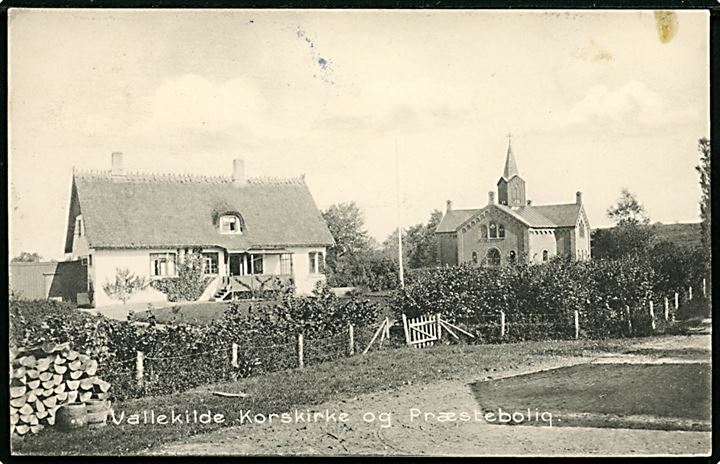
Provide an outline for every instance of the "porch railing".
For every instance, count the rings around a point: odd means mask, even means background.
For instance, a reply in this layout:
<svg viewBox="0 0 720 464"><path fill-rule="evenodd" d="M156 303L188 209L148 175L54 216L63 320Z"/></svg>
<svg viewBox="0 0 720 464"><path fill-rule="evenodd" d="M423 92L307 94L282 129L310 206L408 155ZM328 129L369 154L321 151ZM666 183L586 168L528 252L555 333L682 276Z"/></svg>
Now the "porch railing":
<svg viewBox="0 0 720 464"><path fill-rule="evenodd" d="M223 280L223 284L229 292L249 292L253 293L257 292L272 291L280 290L283 287L292 284L292 275L280 274L282 275L264 274L254 274L256 275L234 276L226 276Z"/></svg>

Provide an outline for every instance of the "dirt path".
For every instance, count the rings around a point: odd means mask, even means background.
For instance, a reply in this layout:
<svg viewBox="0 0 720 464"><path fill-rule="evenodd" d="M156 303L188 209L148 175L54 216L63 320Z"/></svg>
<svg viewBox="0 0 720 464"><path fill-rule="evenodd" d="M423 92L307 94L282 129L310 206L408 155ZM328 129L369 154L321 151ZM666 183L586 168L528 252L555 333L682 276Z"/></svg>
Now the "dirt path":
<svg viewBox="0 0 720 464"><path fill-rule="evenodd" d="M428 385L408 386L398 390L362 395L347 401L327 403L310 407L312 411L347 413L347 422L339 422L281 423L278 418L270 422L230 427L214 433L196 436L184 443L170 444L158 450L153 450L153 454L207 455L278 454L311 455L363 454L372 455L443 455L447 456L548 455L584 455L709 454L711 440L709 432L697 432L571 427L548 427L546 422L537 421L538 426L505 426L489 424L482 419L474 420L474 412L480 408L468 384L476 378L464 381L445 381ZM643 350L700 349L695 356L709 361L709 336L676 337L637 345ZM544 365L515 370L504 375L512 375L588 362L587 358L557 358ZM440 412L467 413L471 420L440 421ZM634 362L636 355L625 355L626 362ZM624 356L613 354L615 362ZM370 421L370 413L374 413L375 421ZM642 357L653 357L644 351ZM674 361L666 356L667 363Z"/></svg>

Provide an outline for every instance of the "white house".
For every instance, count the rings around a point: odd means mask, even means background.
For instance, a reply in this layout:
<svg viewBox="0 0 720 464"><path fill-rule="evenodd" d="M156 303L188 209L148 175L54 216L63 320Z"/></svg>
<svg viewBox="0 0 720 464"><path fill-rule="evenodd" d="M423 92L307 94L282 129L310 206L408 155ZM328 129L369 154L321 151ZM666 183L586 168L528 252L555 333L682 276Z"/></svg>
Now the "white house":
<svg viewBox="0 0 720 464"><path fill-rule="evenodd" d="M126 269L149 280L170 278L177 275L177 264L192 250L201 252L204 260L203 270L210 282L200 300L226 299L238 292L267 287L278 281L293 282L299 295L311 292L317 282L324 280L324 258L326 250L334 241L303 178L246 179L243 160L234 160L232 177L216 177L167 174L163 175L128 173L123 170L123 153L113 153L111 171L73 173L65 252L87 264L88 280L93 289L95 308L118 303L103 291L104 283L114 281L118 269ZM166 302L167 295L148 286L131 296L130 302Z"/></svg>

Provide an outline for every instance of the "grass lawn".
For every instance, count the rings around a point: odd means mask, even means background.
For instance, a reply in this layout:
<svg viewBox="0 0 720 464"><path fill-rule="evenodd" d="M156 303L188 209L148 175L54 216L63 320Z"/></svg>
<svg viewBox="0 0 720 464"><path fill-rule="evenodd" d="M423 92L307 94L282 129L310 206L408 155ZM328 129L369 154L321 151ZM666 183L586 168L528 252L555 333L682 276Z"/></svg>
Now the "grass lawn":
<svg viewBox="0 0 720 464"><path fill-rule="evenodd" d="M169 414L173 410L180 413L191 411L220 413L225 416L225 424L141 425L110 425L99 429L86 429L65 433L50 428L37 435L13 440L13 452L25 454L134 454L169 442L181 440L188 436L210 432L220 427L238 425L242 409L264 414L283 412L325 402L349 399L361 394L397 388L407 384L424 384L437 381L487 375L488 371L499 371L539 363L555 356L592 356L601 351L621 351L630 347L637 339L598 341L591 340L528 342L503 345L447 345L423 349L405 348L373 352L305 368L282 371L180 393L132 400L114 404L113 408L118 416L122 411L127 415L153 410L157 414ZM212 390L249 393L248 398L226 398L213 395Z"/></svg>
<svg viewBox="0 0 720 464"><path fill-rule="evenodd" d="M711 372L709 363L688 363L684 364L610 364L580 365L493 381L473 384L473 392L483 409L524 410L528 408L550 412L561 419L555 424L563 425L562 414L573 415L591 414L589 420L595 421L597 415L630 416L634 415L653 416L662 419L686 419L692 421L711 421ZM594 422L593 426L603 425Z"/></svg>
<svg viewBox="0 0 720 464"><path fill-rule="evenodd" d="M199 302L167 303L167 307L158 307L150 310L155 316L157 323L165 324L174 322L196 324L210 324L213 320L221 318L225 309L229 303L220 301L214 302ZM382 317L393 315L389 307L389 297L385 294L368 294L360 297L378 305ZM247 314L250 309L259 310L263 305L273 304L273 300L244 300L236 302L239 306L242 313ZM133 309L135 313L132 319L136 321L147 322L149 314L145 304L140 306L123 308L123 317L126 317L128 309Z"/></svg>

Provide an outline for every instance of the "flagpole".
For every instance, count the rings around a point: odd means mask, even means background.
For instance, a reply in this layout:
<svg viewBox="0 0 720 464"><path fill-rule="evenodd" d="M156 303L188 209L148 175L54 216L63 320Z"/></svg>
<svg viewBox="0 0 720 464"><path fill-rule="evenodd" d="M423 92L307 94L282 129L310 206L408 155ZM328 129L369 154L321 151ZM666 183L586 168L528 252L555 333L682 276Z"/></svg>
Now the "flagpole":
<svg viewBox="0 0 720 464"><path fill-rule="evenodd" d="M400 219L400 180L399 157L397 146L397 138L395 141L396 169L396 187L397 221L398 247L399 271L399 280L400 288L404 288L404 268L403 259L402 236L402 229Z"/></svg>

